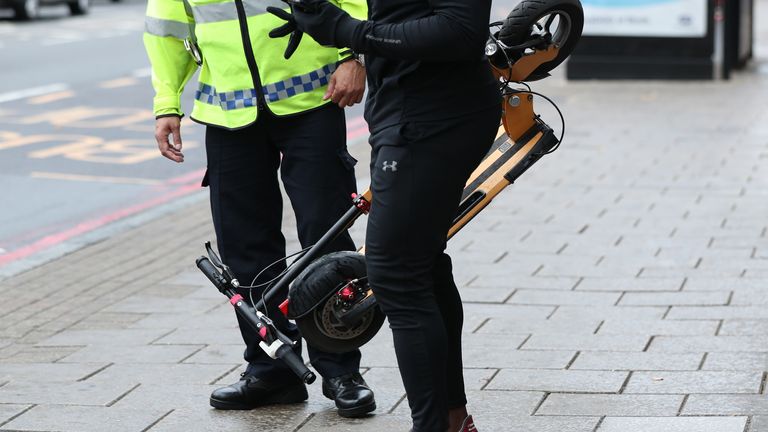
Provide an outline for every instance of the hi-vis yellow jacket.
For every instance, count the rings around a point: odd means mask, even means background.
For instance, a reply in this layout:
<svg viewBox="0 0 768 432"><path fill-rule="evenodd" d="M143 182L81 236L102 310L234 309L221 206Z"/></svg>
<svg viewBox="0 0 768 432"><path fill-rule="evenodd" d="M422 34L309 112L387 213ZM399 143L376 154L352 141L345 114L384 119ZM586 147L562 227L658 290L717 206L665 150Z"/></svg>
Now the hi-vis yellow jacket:
<svg viewBox="0 0 768 432"><path fill-rule="evenodd" d="M256 121L258 111L267 109L276 115L289 115L313 109L329 102L322 100L328 81L336 66L348 50L322 47L306 34L295 54L288 61L282 57L289 38L271 39L268 32L286 22L266 12L268 6L287 8L281 0L187 0L193 16L189 16L183 0L148 0L144 41L152 67L152 82L155 90L154 115L182 114L180 96L185 85L197 68L195 61L185 48L184 43L193 27L203 58L203 62L191 117L199 122L231 129L242 128ZM354 17L364 19L367 14L366 0L331 0Z"/></svg>

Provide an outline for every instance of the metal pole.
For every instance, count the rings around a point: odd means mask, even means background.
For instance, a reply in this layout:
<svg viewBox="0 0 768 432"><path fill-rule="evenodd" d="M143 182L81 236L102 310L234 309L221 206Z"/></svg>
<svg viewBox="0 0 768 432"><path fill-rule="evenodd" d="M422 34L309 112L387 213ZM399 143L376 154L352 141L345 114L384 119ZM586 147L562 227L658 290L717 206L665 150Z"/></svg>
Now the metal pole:
<svg viewBox="0 0 768 432"><path fill-rule="evenodd" d="M714 40L714 46L712 58L713 68L713 79L718 80L725 79L725 0L715 0L714 13L714 30L713 34Z"/></svg>

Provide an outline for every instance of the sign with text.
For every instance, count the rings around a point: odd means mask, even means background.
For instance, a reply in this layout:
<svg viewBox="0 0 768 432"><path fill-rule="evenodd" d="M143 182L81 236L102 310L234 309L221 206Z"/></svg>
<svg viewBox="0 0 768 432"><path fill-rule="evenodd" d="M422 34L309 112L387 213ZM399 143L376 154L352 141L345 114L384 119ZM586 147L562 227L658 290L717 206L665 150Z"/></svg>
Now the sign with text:
<svg viewBox="0 0 768 432"><path fill-rule="evenodd" d="M707 0L582 0L585 14L584 35L591 36L667 37L701 38L707 34L707 16L708 4Z"/></svg>

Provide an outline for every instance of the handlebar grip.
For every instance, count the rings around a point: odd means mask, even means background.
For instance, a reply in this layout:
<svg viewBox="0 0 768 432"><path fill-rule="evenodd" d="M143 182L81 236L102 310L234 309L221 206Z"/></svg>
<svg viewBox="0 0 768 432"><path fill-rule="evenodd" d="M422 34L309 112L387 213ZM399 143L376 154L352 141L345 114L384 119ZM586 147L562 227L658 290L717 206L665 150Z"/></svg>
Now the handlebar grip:
<svg viewBox="0 0 768 432"><path fill-rule="evenodd" d="M316 379L316 375L307 368L300 356L297 355L289 345L282 345L277 351L276 355L280 359L299 377L307 384L312 384Z"/></svg>
<svg viewBox="0 0 768 432"><path fill-rule="evenodd" d="M207 278L220 290L226 288L226 282L217 269L213 265L207 257L201 256L196 261L196 265Z"/></svg>

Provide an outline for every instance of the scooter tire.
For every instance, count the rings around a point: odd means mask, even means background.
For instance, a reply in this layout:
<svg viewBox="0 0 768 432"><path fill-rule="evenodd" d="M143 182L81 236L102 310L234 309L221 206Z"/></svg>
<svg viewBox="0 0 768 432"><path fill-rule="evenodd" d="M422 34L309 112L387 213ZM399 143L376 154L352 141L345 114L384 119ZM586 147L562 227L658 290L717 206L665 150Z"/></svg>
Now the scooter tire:
<svg viewBox="0 0 768 432"><path fill-rule="evenodd" d="M516 46L524 43L530 39L537 23L549 15L556 14L567 21L563 27L558 27L554 35L553 39L558 42L559 50L557 57L550 61L542 64L530 74L532 80L544 77L552 70L560 64L572 53L582 34L584 22L584 14L580 0L524 0L514 7L506 19L502 21L502 26L497 36L498 40L508 46Z"/></svg>
<svg viewBox="0 0 768 432"><path fill-rule="evenodd" d="M302 336L311 347L330 353L346 353L360 348L377 334L386 318L377 304L363 315L359 324L351 328L336 320L332 310L336 300L334 295L347 281L363 278L367 275L364 256L358 252L344 251L329 254L319 258L304 270L292 285L291 290L310 289L329 293L327 297L307 313L295 319L297 325Z"/></svg>

